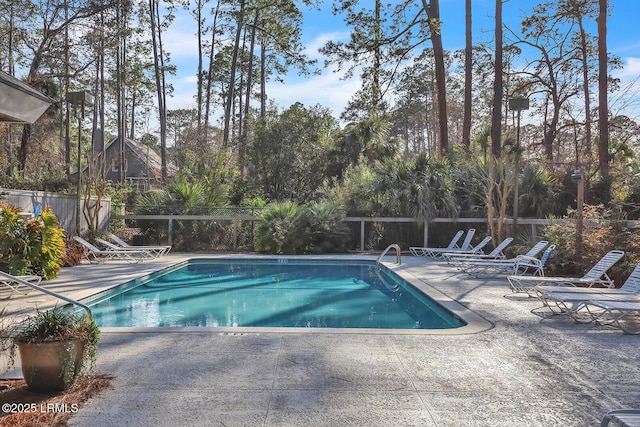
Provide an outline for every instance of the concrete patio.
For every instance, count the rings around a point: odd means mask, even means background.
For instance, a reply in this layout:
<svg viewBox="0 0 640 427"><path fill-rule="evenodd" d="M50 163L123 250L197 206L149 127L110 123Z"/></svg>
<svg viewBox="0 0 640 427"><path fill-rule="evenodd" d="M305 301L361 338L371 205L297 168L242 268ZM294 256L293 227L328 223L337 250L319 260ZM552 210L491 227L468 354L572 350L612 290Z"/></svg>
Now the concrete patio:
<svg viewBox="0 0 640 427"><path fill-rule="evenodd" d="M471 279L442 263L414 257L403 257L402 270L468 307L493 325L481 332L459 335L440 335L377 333L280 332L268 329L196 329L164 331L103 329L96 372L114 375L113 388L90 400L71 420L71 426L331 426L596 426L607 410L625 407L640 407L640 366L637 354L640 338L606 328L575 323L569 318L555 316L546 320L531 311L540 305L537 300L510 295L507 279L487 280ZM185 254L172 254L157 261L133 264L84 265L63 269L59 277L45 283L45 287L77 299L189 257ZM37 305L44 309L54 303L47 297L32 294L26 297L14 296L7 301L12 312ZM16 377L20 372L13 370L4 377Z"/></svg>

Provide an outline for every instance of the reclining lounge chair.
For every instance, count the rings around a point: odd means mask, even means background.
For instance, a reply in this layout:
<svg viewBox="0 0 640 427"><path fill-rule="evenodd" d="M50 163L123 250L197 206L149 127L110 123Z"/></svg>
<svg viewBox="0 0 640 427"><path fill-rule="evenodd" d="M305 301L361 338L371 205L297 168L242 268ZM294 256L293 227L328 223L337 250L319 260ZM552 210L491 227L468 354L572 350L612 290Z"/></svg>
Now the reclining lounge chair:
<svg viewBox="0 0 640 427"><path fill-rule="evenodd" d="M171 245L152 245L134 246L130 245L123 240L118 236L112 233L109 233L109 238L119 246L119 249L144 250L148 251L153 254L157 257L168 254L172 247Z"/></svg>
<svg viewBox="0 0 640 427"><path fill-rule="evenodd" d="M449 250L460 249L464 247L468 247L475 231L475 229L470 229L464 241L462 246L458 246L458 242L464 233L464 230L459 230L454 236L446 248L413 247L409 248L410 252L415 256L433 256L435 255L430 255L434 250L447 249ZM436 254L440 257L440 253L434 252L432 253Z"/></svg>
<svg viewBox="0 0 640 427"><path fill-rule="evenodd" d="M544 276L543 268L556 246L552 245L545 250L540 258L535 257L548 245L548 241L540 241L535 245L526 253L510 259L493 259L485 260L481 259L465 260L457 266L464 272L475 277L485 276L506 275L531 275Z"/></svg>
<svg viewBox="0 0 640 427"><path fill-rule="evenodd" d="M640 297L636 296L634 301L627 301L617 300L612 295L610 300L604 298L610 296L604 295L600 299L587 301L580 304L575 311L571 313L575 320L584 323L577 316L577 312L583 308L585 312L590 316L588 322L596 322L608 326L612 326L617 328L628 334L640 334Z"/></svg>
<svg viewBox="0 0 640 427"><path fill-rule="evenodd" d="M489 253L488 254L470 253L461 253L451 252L443 254L443 258L449 263L456 265L471 260L503 260L507 258L503 251L514 239L511 237L506 238Z"/></svg>
<svg viewBox="0 0 640 427"><path fill-rule="evenodd" d="M43 277L36 275L21 275L15 276L5 272L0 271L0 286L5 286L11 289L12 294L15 293L23 295L27 295L28 292L25 292L19 289L20 284L21 286L21 281L23 281L39 285ZM11 296L10 294L7 298Z"/></svg>
<svg viewBox="0 0 640 427"><path fill-rule="evenodd" d="M621 409L611 411L604 415L601 422L600 427L608 427L611 421L617 426L640 426L640 409Z"/></svg>
<svg viewBox="0 0 640 427"><path fill-rule="evenodd" d="M579 278L557 277L544 277L526 276L512 275L507 277L513 292L523 292L533 296L538 296L542 293L548 290L558 290L557 286L572 286L581 285L587 287L599 286L613 288L613 280L607 275L607 271L624 255L624 251L614 250L609 252L602 258L583 276Z"/></svg>
<svg viewBox="0 0 640 427"><path fill-rule="evenodd" d="M78 236L74 236L73 239L83 246L83 258L88 261L94 263L92 262L102 263L108 260L125 261L134 263L138 263L144 259L148 259L149 255L145 251L123 250L103 250L99 249L90 243Z"/></svg>
<svg viewBox="0 0 640 427"><path fill-rule="evenodd" d="M597 300L635 302L640 301L640 264L638 264L620 288L598 288L568 287L553 287L539 293L539 296L545 306L558 313L568 313L577 312L588 300Z"/></svg>

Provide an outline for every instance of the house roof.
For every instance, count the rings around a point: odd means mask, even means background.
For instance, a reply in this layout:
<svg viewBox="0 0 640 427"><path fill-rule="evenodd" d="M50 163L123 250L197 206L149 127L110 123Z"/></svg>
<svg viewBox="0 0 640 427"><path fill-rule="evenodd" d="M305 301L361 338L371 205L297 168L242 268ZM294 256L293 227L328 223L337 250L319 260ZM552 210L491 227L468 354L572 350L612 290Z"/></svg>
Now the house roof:
<svg viewBox="0 0 640 427"><path fill-rule="evenodd" d="M17 123L21 124L34 123L46 110L54 101L19 80L0 70L0 122L9 123Z"/></svg>
<svg viewBox="0 0 640 427"><path fill-rule="evenodd" d="M149 168L159 172L161 171L162 163L161 158L151 147L137 143L125 137L125 143L134 156L136 156L141 163L146 164ZM169 173L177 171L176 170L175 166L171 163L167 163L167 170ZM107 151L111 146L117 142L117 138L113 138L109 143L106 148Z"/></svg>

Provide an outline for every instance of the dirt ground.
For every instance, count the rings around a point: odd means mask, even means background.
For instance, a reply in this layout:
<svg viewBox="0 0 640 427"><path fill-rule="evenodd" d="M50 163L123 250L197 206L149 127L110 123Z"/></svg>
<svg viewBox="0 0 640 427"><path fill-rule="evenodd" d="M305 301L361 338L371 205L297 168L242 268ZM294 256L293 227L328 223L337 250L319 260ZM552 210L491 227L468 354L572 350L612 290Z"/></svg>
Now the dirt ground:
<svg viewBox="0 0 640 427"><path fill-rule="evenodd" d="M87 400L97 395L103 390L110 387L112 377L105 375L94 375L80 378L71 389L63 392L47 393L35 393L27 390L25 381L21 379L11 380L0 379L0 426L13 427L66 426L69 419L78 412Z"/></svg>

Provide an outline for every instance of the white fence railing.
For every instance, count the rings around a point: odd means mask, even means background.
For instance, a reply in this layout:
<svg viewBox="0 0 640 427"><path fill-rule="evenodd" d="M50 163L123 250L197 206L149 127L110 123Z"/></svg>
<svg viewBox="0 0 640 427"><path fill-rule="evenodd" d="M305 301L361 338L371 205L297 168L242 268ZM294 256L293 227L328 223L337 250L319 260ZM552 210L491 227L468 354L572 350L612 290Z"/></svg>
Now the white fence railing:
<svg viewBox="0 0 640 427"><path fill-rule="evenodd" d="M237 232L240 222L245 221L260 221L259 217L246 214L238 215L114 215L112 219L125 220L156 220L168 222L168 244L172 244L171 239L173 227L173 221L183 220L214 221L232 221L234 224L234 250L237 245ZM346 217L344 221L360 223L359 244L360 251L365 251L366 227L366 223L415 223L419 222L415 218L407 217ZM433 218L424 227L423 242L424 246L428 246L429 236L429 224L438 223L455 223L466 224L471 223L487 225L488 218L481 218ZM568 222L573 223L573 220L565 219L548 219L526 218L518 218L517 224L519 228L527 226L531 226L531 236L537 236L539 227L553 223L564 222ZM626 221L626 226L630 228L640 228L640 221ZM504 220L506 224L512 224L514 219L508 218Z"/></svg>

